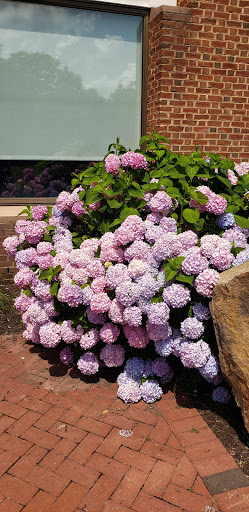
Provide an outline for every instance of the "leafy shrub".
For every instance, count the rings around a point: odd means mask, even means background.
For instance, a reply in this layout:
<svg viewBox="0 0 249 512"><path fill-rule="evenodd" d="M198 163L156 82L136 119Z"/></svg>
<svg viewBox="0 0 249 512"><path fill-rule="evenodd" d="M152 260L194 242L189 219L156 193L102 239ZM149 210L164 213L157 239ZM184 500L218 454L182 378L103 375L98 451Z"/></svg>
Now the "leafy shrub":
<svg viewBox="0 0 249 512"><path fill-rule="evenodd" d="M17 236L7 238L4 243L7 253L15 257L19 270L14 280L22 290L16 301L17 310L22 311L25 325L24 338L48 347L61 346L60 360L68 365L77 360L77 366L84 375L95 374L101 366L125 368L118 378L118 396L126 402L135 402L142 399L150 403L160 398L162 391L158 381L165 385L173 376L173 365L179 373L179 362L196 374L194 379L204 377L214 388L223 380L220 374L214 334L208 304L220 272L249 259L249 248L247 241L249 234L248 207L249 163L235 164L227 158L212 154L203 155L197 150L188 156L171 153L166 138L155 133L140 140L145 150L127 151L118 141L110 146L106 158L75 177L72 182L72 192L60 192L54 208L40 206L24 209L30 220L19 220L16 225ZM222 385L213 390L213 398L221 402L229 400L229 393Z"/></svg>

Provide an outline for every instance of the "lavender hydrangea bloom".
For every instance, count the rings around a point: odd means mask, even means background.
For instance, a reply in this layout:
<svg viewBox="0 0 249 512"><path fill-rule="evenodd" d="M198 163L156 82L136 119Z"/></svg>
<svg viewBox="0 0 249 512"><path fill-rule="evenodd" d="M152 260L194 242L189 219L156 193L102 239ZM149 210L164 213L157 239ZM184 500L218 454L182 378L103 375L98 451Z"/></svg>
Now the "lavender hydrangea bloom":
<svg viewBox="0 0 249 512"><path fill-rule="evenodd" d="M222 378L219 374L219 370L220 368L218 358L211 354L209 358L205 364L200 368L199 369L200 374L204 377L204 379L211 383L218 384L222 379Z"/></svg>
<svg viewBox="0 0 249 512"><path fill-rule="evenodd" d="M232 264L232 266L236 266L241 264L249 260L249 248L242 251L237 255Z"/></svg>
<svg viewBox="0 0 249 512"><path fill-rule="evenodd" d="M170 365L168 365L168 368L164 375L160 378L161 385L162 384L164 385L171 381L174 375L174 373Z"/></svg>
<svg viewBox="0 0 249 512"><path fill-rule="evenodd" d="M59 343L61 339L61 327L57 324L51 321L51 322L46 323L40 327L39 331L40 339L40 343L44 346L48 348L52 348L56 347Z"/></svg>
<svg viewBox="0 0 249 512"><path fill-rule="evenodd" d="M154 342L155 348L156 353L163 357L167 357L172 353L173 347L173 341L172 337L169 337L169 338Z"/></svg>
<svg viewBox="0 0 249 512"><path fill-rule="evenodd" d="M65 347L59 354L60 360L63 364L67 364L68 365L73 363L74 357L73 353L69 347Z"/></svg>
<svg viewBox="0 0 249 512"><path fill-rule="evenodd" d="M161 377L168 372L169 368L169 366L165 358L161 357L156 359L152 362L152 368L155 374L156 375L160 377Z"/></svg>
<svg viewBox="0 0 249 512"><path fill-rule="evenodd" d="M152 324L148 321L147 320L146 327L149 338L153 341L159 341L163 339L165 339L172 335L172 331L170 325L167 323L161 325L153 324Z"/></svg>
<svg viewBox="0 0 249 512"><path fill-rule="evenodd" d="M188 288L187 288L183 285L176 284L172 284L164 289L163 294L163 298L166 303L169 306L175 308L180 308L185 306L191 299L190 292Z"/></svg>
<svg viewBox="0 0 249 512"><path fill-rule="evenodd" d="M82 289L77 285L63 285L65 286L61 286L58 292L57 297L59 301L67 303L70 307L76 307L80 304L82 303L83 295Z"/></svg>
<svg viewBox="0 0 249 512"><path fill-rule="evenodd" d="M166 324L169 318L169 315L170 311L167 305L163 302L159 303L153 303L148 305L147 308L147 313L148 319L151 324Z"/></svg>
<svg viewBox="0 0 249 512"><path fill-rule="evenodd" d="M126 307L123 313L123 318L125 323L129 325L137 327L141 325L142 323L142 312L140 308L136 306Z"/></svg>
<svg viewBox="0 0 249 512"><path fill-rule="evenodd" d="M144 372L145 366L145 364L143 359L136 357L132 357L134 358L129 358L126 362L125 368L124 369L124 373L128 376L126 377L136 380L140 380L142 377Z"/></svg>
<svg viewBox="0 0 249 512"><path fill-rule="evenodd" d="M79 341L79 345L85 350L91 348L95 345L96 345L99 340L99 332L97 329L93 328L86 333L82 335Z"/></svg>
<svg viewBox="0 0 249 512"><path fill-rule="evenodd" d="M99 369L99 364L96 356L91 352L87 352L82 356L80 358L77 362L77 366L80 371L85 375L91 375L97 373Z"/></svg>
<svg viewBox="0 0 249 512"><path fill-rule="evenodd" d="M231 395L224 387L220 386L221 387L218 387L213 391L212 396L213 401L216 401L220 403L227 404L229 401L231 397Z"/></svg>
<svg viewBox="0 0 249 512"><path fill-rule="evenodd" d="M197 320L202 321L208 320L211 318L211 314L208 306L203 305L201 302L196 302L193 307L193 313Z"/></svg>
<svg viewBox="0 0 249 512"><path fill-rule="evenodd" d="M121 263L119 264L113 265L108 268L106 272L106 279L107 285L110 289L114 289L118 286L124 282L128 282L131 281L130 273L128 271L127 266Z"/></svg>
<svg viewBox="0 0 249 512"><path fill-rule="evenodd" d="M122 346L120 345L106 345L100 352L100 357L104 362L107 367L117 367L122 365L124 361L125 352Z"/></svg>
<svg viewBox="0 0 249 512"><path fill-rule="evenodd" d="M210 269L206 269L197 276L195 280L195 287L197 291L199 294L204 296L205 297L211 297L213 292L213 289L218 280L220 276L218 272L216 270Z"/></svg>
<svg viewBox="0 0 249 512"><path fill-rule="evenodd" d="M161 387L160 386L157 381L153 380L147 380L145 383L141 384L140 389L142 399L147 403L153 403L161 398L163 392Z"/></svg>
<svg viewBox="0 0 249 512"><path fill-rule="evenodd" d="M188 368L200 368L205 365L209 358L211 354L210 348L207 343L202 340L197 341L199 342L182 342L180 349L180 358L183 365Z"/></svg>
<svg viewBox="0 0 249 512"><path fill-rule="evenodd" d="M130 281L126 281L117 286L116 291L116 297L117 299L123 306L128 307L133 305L136 301L138 297L138 286L137 284Z"/></svg>
<svg viewBox="0 0 249 512"><path fill-rule="evenodd" d="M231 213L224 213L219 216L220 217L216 220L216 224L223 230L229 229L229 228L233 227L235 223L235 219L233 214Z"/></svg>
<svg viewBox="0 0 249 512"><path fill-rule="evenodd" d="M144 371L142 377L145 378L152 377L154 376L154 372L152 368L152 363L154 362L150 359L147 359L145 362Z"/></svg>
<svg viewBox="0 0 249 512"><path fill-rule="evenodd" d="M202 335L204 331L204 327L202 323L194 317L192 318L186 318L181 324L180 330L183 335L191 339L197 339Z"/></svg>
<svg viewBox="0 0 249 512"><path fill-rule="evenodd" d="M140 401L141 397L140 385L135 381L131 379L126 379L128 380L124 383L119 385L117 394L119 398L125 402L126 403L136 403Z"/></svg>

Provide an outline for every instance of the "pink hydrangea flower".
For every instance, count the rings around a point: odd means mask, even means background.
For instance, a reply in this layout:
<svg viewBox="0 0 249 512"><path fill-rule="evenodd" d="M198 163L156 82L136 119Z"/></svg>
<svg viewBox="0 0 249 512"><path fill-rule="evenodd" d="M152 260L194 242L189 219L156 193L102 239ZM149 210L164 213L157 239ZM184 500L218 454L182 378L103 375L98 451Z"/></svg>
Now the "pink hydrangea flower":
<svg viewBox="0 0 249 512"><path fill-rule="evenodd" d="M16 254L18 246L20 245L19 237L15 236L11 236L13 237L9 237L5 238L4 243L3 241L3 246L8 254L8 255L13 257Z"/></svg>
<svg viewBox="0 0 249 512"><path fill-rule="evenodd" d="M145 156L139 153L137 153L132 151L128 151L128 152L122 155L121 163L124 168L128 168L130 167L134 169L140 170L148 168L147 167L147 162Z"/></svg>
<svg viewBox="0 0 249 512"><path fill-rule="evenodd" d="M108 313L110 320L115 323L118 323L122 324L123 322L123 316L124 306L115 298L114 298L110 306Z"/></svg>
<svg viewBox="0 0 249 512"><path fill-rule="evenodd" d="M172 334L172 330L168 322L164 324L153 324L147 320L146 327L149 338L150 339L154 341L159 341L163 339L167 339Z"/></svg>
<svg viewBox="0 0 249 512"><path fill-rule="evenodd" d="M61 325L61 337L64 342L69 344L77 342L80 339L84 332L82 326L78 325L76 329L72 327L72 321L70 320L65 320Z"/></svg>
<svg viewBox="0 0 249 512"><path fill-rule="evenodd" d="M166 192L162 191L158 191L150 200L148 204L149 208L154 212L158 213L165 212L169 212L172 206L172 200L168 194Z"/></svg>
<svg viewBox="0 0 249 512"><path fill-rule="evenodd" d="M48 254L52 251L53 247L53 245L49 242L47 242L43 241L38 243L36 248L37 252L38 255L41 256Z"/></svg>
<svg viewBox="0 0 249 512"><path fill-rule="evenodd" d="M91 375L97 373L99 369L99 364L97 358L93 353L89 352L88 352L81 356L77 362L77 366L81 373L85 375Z"/></svg>
<svg viewBox="0 0 249 512"><path fill-rule="evenodd" d="M48 211L47 207L43 205L32 206L32 216L33 220L37 221L41 221L44 217L46 214L47 216Z"/></svg>
<svg viewBox="0 0 249 512"><path fill-rule="evenodd" d="M100 336L100 338L104 343L109 344L114 343L117 339L120 333L120 331L118 327L114 324L110 322L106 323L105 323L101 329L99 334Z"/></svg>
<svg viewBox="0 0 249 512"><path fill-rule="evenodd" d="M204 331L204 327L202 323L194 317L192 318L186 318L181 324L180 330L183 335L191 339L196 339L200 338Z"/></svg>
<svg viewBox="0 0 249 512"><path fill-rule="evenodd" d="M52 348L56 347L59 343L61 339L61 327L57 324L51 321L51 322L46 323L40 327L39 331L40 339L40 343L44 346L48 348Z"/></svg>
<svg viewBox="0 0 249 512"><path fill-rule="evenodd" d="M90 308L93 312L100 313L104 313L109 311L111 305L111 301L107 294L108 293L102 292L93 295L90 301Z"/></svg>
<svg viewBox="0 0 249 512"><path fill-rule="evenodd" d="M145 348L149 342L149 337L146 331L143 327L135 327L127 325L123 325L124 333L127 339L130 346L136 348Z"/></svg>
<svg viewBox="0 0 249 512"><path fill-rule="evenodd" d="M111 345L106 345L100 352L100 357L104 362L107 367L117 367L122 365L124 361L125 353L124 348L120 345L115 345L109 344Z"/></svg>
<svg viewBox="0 0 249 512"><path fill-rule="evenodd" d="M173 284L171 285L166 287L163 292L163 298L167 305L174 308L181 308L185 306L191 299L191 297L189 289L183 285L177 284Z"/></svg>
<svg viewBox="0 0 249 512"><path fill-rule="evenodd" d="M123 318L125 323L129 325L137 327L141 325L142 323L142 312L140 308L136 306L126 307L123 313Z"/></svg>
<svg viewBox="0 0 249 512"><path fill-rule="evenodd" d="M196 290L199 294L204 296L207 297L212 297L213 289L219 278L220 277L219 273L215 270L211 269L206 269L197 276L195 280L195 286Z"/></svg>
<svg viewBox="0 0 249 512"><path fill-rule="evenodd" d="M81 336L79 343L81 347L82 348L86 350L87 349L91 348L96 345L99 340L99 333L98 329L92 328L94 329L91 329L86 333Z"/></svg>
<svg viewBox="0 0 249 512"><path fill-rule="evenodd" d="M232 185L236 185L238 181L238 177L235 174L233 170L228 169L228 173L227 176L230 181Z"/></svg>
<svg viewBox="0 0 249 512"><path fill-rule="evenodd" d="M57 297L59 301L67 303L70 307L75 307L80 306L78 305L82 303L83 296L83 292L81 288L77 285L68 285L70 284L61 286L58 292Z"/></svg>
<svg viewBox="0 0 249 512"><path fill-rule="evenodd" d="M73 353L69 347L65 347L59 354L60 360L63 364L65 364L69 365L73 363L74 357Z"/></svg>
<svg viewBox="0 0 249 512"><path fill-rule="evenodd" d="M83 203L80 201L76 201L72 206L71 210L73 214L77 217L81 217L83 215L87 213L87 211L84 207Z"/></svg>
<svg viewBox="0 0 249 512"><path fill-rule="evenodd" d="M113 174L113 175L117 175L119 172L120 165L120 161L118 156L111 153L105 159L105 163L106 171Z"/></svg>

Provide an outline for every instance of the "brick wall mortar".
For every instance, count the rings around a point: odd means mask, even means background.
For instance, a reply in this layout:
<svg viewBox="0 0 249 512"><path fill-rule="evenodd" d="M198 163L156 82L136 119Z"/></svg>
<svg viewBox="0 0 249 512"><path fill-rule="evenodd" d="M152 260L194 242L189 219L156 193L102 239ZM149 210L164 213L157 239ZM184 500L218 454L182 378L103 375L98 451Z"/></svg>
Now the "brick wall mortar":
<svg viewBox="0 0 249 512"><path fill-rule="evenodd" d="M249 48L248 38L249 32L248 3L244 0L217 0L217 2L180 0L177 8L165 6L152 10L150 24L149 47L148 127L148 132L155 130L169 137L173 151L191 151L196 145L204 151L214 151L223 155L227 154L236 161L249 160L248 136L249 128L248 114L249 108L249 92L247 86L249 74L248 52Z"/></svg>

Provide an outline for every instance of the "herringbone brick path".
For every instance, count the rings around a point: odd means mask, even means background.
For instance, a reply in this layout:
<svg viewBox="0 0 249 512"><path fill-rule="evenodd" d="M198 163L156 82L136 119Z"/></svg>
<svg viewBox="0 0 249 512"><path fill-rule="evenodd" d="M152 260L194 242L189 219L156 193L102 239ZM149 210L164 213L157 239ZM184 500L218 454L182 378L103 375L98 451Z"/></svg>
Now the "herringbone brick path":
<svg viewBox="0 0 249 512"><path fill-rule="evenodd" d="M206 512L249 512L249 483L232 458L195 409L182 406L171 391L165 394L162 400L149 406L143 402L136 404L125 404L117 398L117 385L109 379L83 380L75 369L61 367L55 350L47 350L24 343L22 336L0 336L0 512ZM128 437L122 436L122 428L133 434Z"/></svg>

